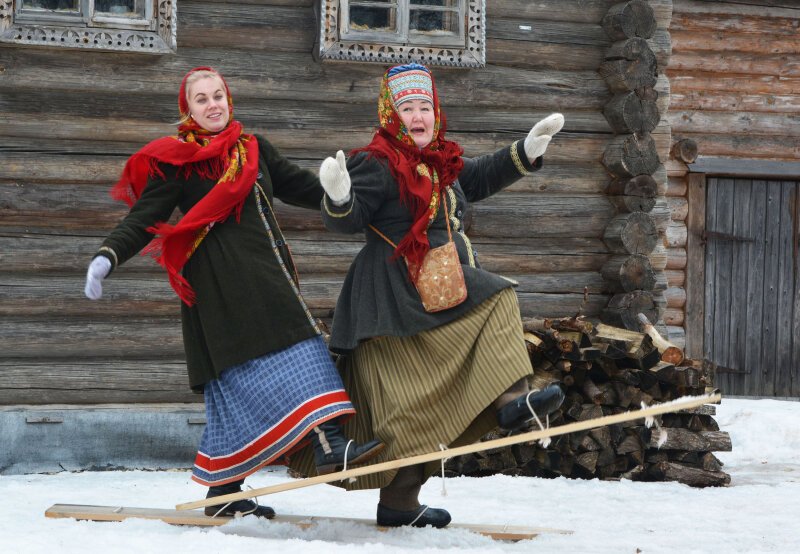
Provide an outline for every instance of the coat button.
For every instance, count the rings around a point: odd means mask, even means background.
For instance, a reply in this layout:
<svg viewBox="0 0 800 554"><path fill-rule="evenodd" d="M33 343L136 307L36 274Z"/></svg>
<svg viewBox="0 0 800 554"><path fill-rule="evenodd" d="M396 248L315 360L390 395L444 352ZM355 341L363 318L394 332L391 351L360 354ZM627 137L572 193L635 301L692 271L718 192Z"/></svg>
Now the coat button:
<svg viewBox="0 0 800 554"><path fill-rule="evenodd" d="M462 212L463 214L462 210L457 210L456 214L457 216L457 217L461 218L462 216Z"/></svg>
<svg viewBox="0 0 800 554"><path fill-rule="evenodd" d="M263 173L259 172L257 175L257 179L261 179L263 177Z"/></svg>
<svg viewBox="0 0 800 554"><path fill-rule="evenodd" d="M478 256L478 252L475 250L472 251L474 257L477 257Z"/></svg>
<svg viewBox="0 0 800 554"><path fill-rule="evenodd" d="M276 240L276 244L278 247L282 247L285 244L283 240L279 239Z"/></svg>

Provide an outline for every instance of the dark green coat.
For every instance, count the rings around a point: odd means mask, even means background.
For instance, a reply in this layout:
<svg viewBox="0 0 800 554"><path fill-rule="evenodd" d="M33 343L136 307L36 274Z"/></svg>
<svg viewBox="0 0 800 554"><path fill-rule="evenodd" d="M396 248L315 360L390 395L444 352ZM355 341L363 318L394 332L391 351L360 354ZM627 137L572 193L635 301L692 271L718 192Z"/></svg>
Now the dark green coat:
<svg viewBox="0 0 800 554"><path fill-rule="evenodd" d="M331 333L330 347L339 353L354 349L360 340L383 335L407 337L452 321L500 290L513 285L509 280L481 269L476 254L463 230L463 217L468 203L484 199L510 185L525 175L542 167L541 157L531 165L524 153L522 141L475 159L464 158L464 168L447 194L447 203L453 239L457 247L469 296L461 305L432 314L425 311L418 294L408 277L406 266L402 260L391 260L394 248L367 226L371 224L397 245L414 223L411 214L400 202L398 186L385 161L361 152L347 160L347 166L352 185L350 202L342 206L334 206L326 195L323 204L323 219L327 228L338 233L366 232L366 244L356 257L349 270L336 306ZM440 210L427 232L431 249L443 245L448 241L444 210Z"/></svg>
<svg viewBox="0 0 800 554"><path fill-rule="evenodd" d="M270 209L274 196L287 203L318 210L323 192L316 175L289 162L264 138L258 137L259 148L259 173L257 181L269 200L268 205L256 186L246 198L239 223L233 214L224 222L215 224L183 268L183 274L193 289L198 302L190 307L182 303L183 334L190 385L194 390L201 390L204 383L219 376L224 369L270 352L287 347L318 334L310 314L294 288L295 270L282 234ZM162 165L166 179L151 178L147 186L124 220L112 232L102 244L115 252L120 265L145 247L153 236L145 230L158 221L167 221L176 206L184 214L210 191L216 182L193 175L187 178L176 176L176 166ZM113 255L103 249L97 254L107 256L114 263ZM274 235L271 240L267 224Z"/></svg>

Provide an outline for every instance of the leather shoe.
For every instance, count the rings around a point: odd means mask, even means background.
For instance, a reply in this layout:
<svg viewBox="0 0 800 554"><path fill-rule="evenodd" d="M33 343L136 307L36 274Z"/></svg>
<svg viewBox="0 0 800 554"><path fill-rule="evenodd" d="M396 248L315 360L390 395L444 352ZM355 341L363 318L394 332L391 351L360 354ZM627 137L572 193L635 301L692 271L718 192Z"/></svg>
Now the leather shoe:
<svg viewBox="0 0 800 554"><path fill-rule="evenodd" d="M429 525L435 528L442 528L448 525L451 520L451 516L448 511L441 509L431 508L426 505L423 505L416 509L408 511L393 510L378 503L377 512L377 525L383 527L396 527L410 525L414 527L425 527Z"/></svg>
<svg viewBox="0 0 800 554"><path fill-rule="evenodd" d="M518 397L497 410L498 425L505 430L518 430L534 419L533 411L537 417L542 418L558 409L564 401L565 396L559 385L552 385L540 391L531 391Z"/></svg>

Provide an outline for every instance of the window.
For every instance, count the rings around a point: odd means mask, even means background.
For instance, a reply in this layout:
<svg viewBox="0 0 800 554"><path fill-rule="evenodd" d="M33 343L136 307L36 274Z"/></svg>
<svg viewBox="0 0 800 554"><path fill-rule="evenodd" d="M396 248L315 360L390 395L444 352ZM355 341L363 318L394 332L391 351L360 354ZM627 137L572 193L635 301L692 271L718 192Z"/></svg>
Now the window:
<svg viewBox="0 0 800 554"><path fill-rule="evenodd" d="M485 29L484 0L321 0L320 55L322 59L354 60L387 63L414 61L428 64L479 67L485 65L484 33Z"/></svg>
<svg viewBox="0 0 800 554"><path fill-rule="evenodd" d="M0 42L30 45L100 50L170 53L176 50L176 0L0 0Z"/></svg>

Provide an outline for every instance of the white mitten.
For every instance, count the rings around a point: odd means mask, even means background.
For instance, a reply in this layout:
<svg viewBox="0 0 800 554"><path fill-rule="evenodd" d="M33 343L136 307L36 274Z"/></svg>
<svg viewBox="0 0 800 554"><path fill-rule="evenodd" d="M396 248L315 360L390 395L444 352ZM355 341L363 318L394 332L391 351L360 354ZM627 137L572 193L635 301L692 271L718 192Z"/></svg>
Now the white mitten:
<svg viewBox="0 0 800 554"><path fill-rule="evenodd" d="M319 173L319 178L323 188L335 205L342 205L346 203L350 200L350 195L351 181L346 166L346 161L343 151L339 150L336 155L335 159L331 157L326 158L321 165Z"/></svg>
<svg viewBox="0 0 800 554"><path fill-rule="evenodd" d="M87 273L85 289L85 294L89 299L96 300L102 296L102 281L109 273L111 269L111 263L108 258L101 256L97 256L92 261L88 269Z"/></svg>
<svg viewBox="0 0 800 554"><path fill-rule="evenodd" d="M547 146L553 135L560 131L564 123L564 118L562 114L558 113L554 113L536 123L527 136L524 143L524 148L528 159L532 162L537 158L544 154Z"/></svg>

